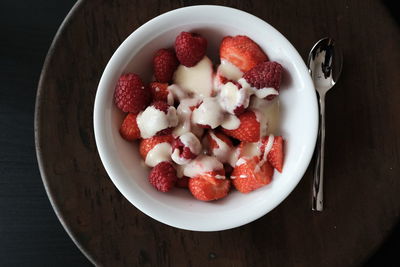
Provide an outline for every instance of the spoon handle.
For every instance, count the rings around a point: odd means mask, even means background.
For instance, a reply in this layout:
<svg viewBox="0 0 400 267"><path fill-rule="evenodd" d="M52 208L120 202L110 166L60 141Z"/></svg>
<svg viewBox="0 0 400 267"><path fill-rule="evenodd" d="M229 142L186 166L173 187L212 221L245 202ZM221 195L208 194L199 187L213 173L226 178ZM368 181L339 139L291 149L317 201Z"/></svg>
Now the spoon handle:
<svg viewBox="0 0 400 267"><path fill-rule="evenodd" d="M312 210L317 211L323 211L323 188L324 156L325 134L325 94L323 93L319 95L320 126L318 132L317 153L316 164L315 166L313 188L312 205Z"/></svg>

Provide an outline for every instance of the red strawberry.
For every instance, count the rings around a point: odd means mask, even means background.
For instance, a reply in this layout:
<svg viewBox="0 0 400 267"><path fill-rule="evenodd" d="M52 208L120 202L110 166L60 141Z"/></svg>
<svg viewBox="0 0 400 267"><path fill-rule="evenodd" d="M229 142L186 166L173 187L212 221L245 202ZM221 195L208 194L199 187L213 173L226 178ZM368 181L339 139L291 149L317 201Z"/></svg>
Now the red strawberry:
<svg viewBox="0 0 400 267"><path fill-rule="evenodd" d="M228 36L223 39L220 46L220 57L230 62L235 65L244 72L248 71L255 66L260 63L269 59L259 46L252 40L246 36L241 36L239 35L234 37Z"/></svg>
<svg viewBox="0 0 400 267"><path fill-rule="evenodd" d="M237 190L243 193L248 193L265 185L271 182L273 173L273 168L268 162L264 162L261 167L259 164L260 160L256 156L250 159L242 158L245 162L239 165L235 166L235 167L231 175L232 180L233 184Z"/></svg>
<svg viewBox="0 0 400 267"><path fill-rule="evenodd" d="M169 191L175 185L177 178L176 170L175 169L171 163L169 162L164 161L156 165L151 171L148 178L150 182L158 191L165 192Z"/></svg>
<svg viewBox="0 0 400 267"><path fill-rule="evenodd" d="M195 65L205 56L207 48L207 40L199 34L186 32L181 32L177 37L175 41L175 47L176 55L178 59L181 64L187 67L191 67Z"/></svg>
<svg viewBox="0 0 400 267"><path fill-rule="evenodd" d="M165 135L161 136L156 136L149 138L140 140L139 149L140 154L145 161L148 152L152 149L158 144L165 142L172 144L170 143L172 143L174 139L172 135Z"/></svg>
<svg viewBox="0 0 400 267"><path fill-rule="evenodd" d="M189 189L193 196L198 199L203 201L207 201L216 200L225 197L228 193L230 186L230 180L226 179L218 179L216 175L222 175L224 178L225 176L223 168L222 170L208 172L189 179Z"/></svg>
<svg viewBox="0 0 400 267"><path fill-rule="evenodd" d="M230 147L233 147L232 140L231 142L230 138L223 133L214 131L211 132L219 139L225 143ZM218 149L219 147L218 143L217 142L212 136L209 131L206 136L207 136L209 146L210 154L213 149Z"/></svg>
<svg viewBox="0 0 400 267"><path fill-rule="evenodd" d="M245 73L243 77L251 86L258 89L263 88L273 88L279 90L280 86L283 68L279 63L275 62L271 62L263 62L254 67L250 70Z"/></svg>
<svg viewBox="0 0 400 267"><path fill-rule="evenodd" d="M186 176L181 177L183 178L178 178L176 184L177 187L184 188L188 188L189 180L190 178Z"/></svg>
<svg viewBox="0 0 400 267"><path fill-rule="evenodd" d="M151 83L150 84L150 88L152 96L152 100L155 101L162 101L168 103L168 93L169 95L168 87L168 83L165 83L153 82Z"/></svg>
<svg viewBox="0 0 400 267"><path fill-rule="evenodd" d="M136 115L132 113L128 113L124 119L120 128L120 133L123 138L129 141L132 141L140 138L140 131L138 127L136 119L137 115Z"/></svg>
<svg viewBox="0 0 400 267"><path fill-rule="evenodd" d="M256 115L253 110L249 110L238 116L238 117L240 121L240 124L238 128L233 130L230 130L222 128L223 132L228 135L239 140L247 142L256 142L259 140L260 136L260 123L257 119Z"/></svg>
<svg viewBox="0 0 400 267"><path fill-rule="evenodd" d="M174 51L170 49L161 49L156 52L154 57L153 60L153 65L154 75L156 80L161 83L166 83L170 82L175 71L179 64Z"/></svg>
<svg viewBox="0 0 400 267"><path fill-rule="evenodd" d="M119 79L115 88L114 96L114 100L118 108L125 112L129 112L137 114L142 110L149 104L150 98L150 93L149 88L145 87L142 81L138 75L131 73L121 75Z"/></svg>
<svg viewBox="0 0 400 267"><path fill-rule="evenodd" d="M280 172L282 172L284 155L283 147L284 141L282 137L280 136L275 136L274 139L272 147L267 156L267 159L270 164L276 169ZM267 145L269 137L267 135L262 141L261 151L264 153L265 147Z"/></svg>
<svg viewBox="0 0 400 267"><path fill-rule="evenodd" d="M208 143L207 150L207 154L215 157L222 163L228 163L230 160L230 153L231 155L233 149L233 145L231 139L227 136L224 133L220 132L209 131L206 135L207 140L206 141L207 145ZM231 171L226 171L227 175L231 173ZM224 164L224 168L225 167L225 165L229 166L226 164ZM226 168L225 168L225 170L230 170Z"/></svg>

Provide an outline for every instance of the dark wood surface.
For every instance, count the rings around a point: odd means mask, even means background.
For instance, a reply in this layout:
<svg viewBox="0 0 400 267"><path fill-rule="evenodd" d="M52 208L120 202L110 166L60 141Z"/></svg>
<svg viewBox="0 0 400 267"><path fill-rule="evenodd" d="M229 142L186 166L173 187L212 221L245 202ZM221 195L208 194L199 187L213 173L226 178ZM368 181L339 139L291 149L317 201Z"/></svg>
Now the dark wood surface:
<svg viewBox="0 0 400 267"><path fill-rule="evenodd" d="M156 222L132 207L117 191L107 176L97 156L92 129L92 107L97 84L104 67L116 47L137 27L158 14L195 1L142 2L121 1L82 1L69 18L51 51L41 85L39 126L42 170L58 214L70 233L93 262L106 266L198 266L206 264L213 266L339 266L400 264L395 254L399 234L397 229L383 250L370 259L397 223L400 213L399 182L399 105L399 28L384 5L378 1L311 1L307 3L286 1L222 1L214 3L237 7L261 17L286 35L304 58L314 41L329 33L342 44L345 60L343 75L335 90L329 93L327 108L327 179L326 186L327 210L318 216L309 211L309 199L311 186L311 169L307 172L299 186L280 206L266 216L248 225L236 229L215 233L199 233L175 229ZM35 162L32 134L33 105L38 68L46 51L38 49L47 46L56 26L45 24L55 16L39 18L40 25L17 23L14 29L29 28L16 33L8 30L7 24L1 26L8 37L3 43L7 49L14 48L15 55L2 50L2 74L1 107L2 129L0 154L2 163L0 195L1 199L0 220L0 266L31 265L86 265L86 261L78 256L70 242L59 234L60 226L51 214L44 194ZM32 19L37 4L23 4L19 9L32 16L27 18L16 12L22 21ZM51 6L43 14L53 14L54 9L66 11L72 2L61 1L64 5ZM32 46L27 40L36 41ZM45 35L39 29L47 30Z"/></svg>

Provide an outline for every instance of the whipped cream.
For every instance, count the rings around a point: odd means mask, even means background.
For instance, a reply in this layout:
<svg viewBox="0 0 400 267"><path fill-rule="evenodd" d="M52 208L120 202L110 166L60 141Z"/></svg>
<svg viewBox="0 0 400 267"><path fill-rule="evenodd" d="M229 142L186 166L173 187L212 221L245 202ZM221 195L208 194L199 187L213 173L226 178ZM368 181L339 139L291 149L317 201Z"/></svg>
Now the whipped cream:
<svg viewBox="0 0 400 267"><path fill-rule="evenodd" d="M168 128L177 126L178 122L178 118L176 110L173 106L169 106L167 113L163 112L164 111L159 110L153 106L149 106L137 116L137 122L142 138L149 138L155 135L160 131Z"/></svg>
<svg viewBox="0 0 400 267"><path fill-rule="evenodd" d="M179 137L180 141L184 144L184 146L189 148L192 153L196 155L200 154L201 150L202 150L202 146L199 140L193 133L189 132L184 134Z"/></svg>
<svg viewBox="0 0 400 267"><path fill-rule="evenodd" d="M236 81L240 79L243 75L243 72L236 66L228 61L224 59L221 59L221 63L218 68L217 71L218 74L228 79L228 80L232 80Z"/></svg>
<svg viewBox="0 0 400 267"><path fill-rule="evenodd" d="M244 145L241 150L240 153L241 158L245 158L250 159L254 157L255 156L260 157L261 155L261 143L259 142L251 143L249 142Z"/></svg>
<svg viewBox="0 0 400 267"><path fill-rule="evenodd" d="M208 172L215 171L223 169L223 164L214 157L205 155L200 155L189 163L183 167L183 173L184 175L192 178L202 174L204 174ZM225 178L224 176L220 176L216 178Z"/></svg>
<svg viewBox="0 0 400 267"><path fill-rule="evenodd" d="M187 92L178 85L176 84L172 84L168 86L168 92L169 90L168 98L168 102L170 97L174 100L174 99L180 101L189 97Z"/></svg>
<svg viewBox="0 0 400 267"><path fill-rule="evenodd" d="M156 145L147 153L145 161L145 164L150 167L154 167L155 166L159 163L165 161L171 161L171 153L172 149L171 145L167 142L163 142Z"/></svg>
<svg viewBox="0 0 400 267"><path fill-rule="evenodd" d="M267 161L267 157L273 146L274 140L274 135L270 134L269 137L267 144L265 145L263 157L261 161L260 160L260 165L261 165L265 162Z"/></svg>
<svg viewBox="0 0 400 267"><path fill-rule="evenodd" d="M261 99L256 97L253 97L250 102L249 108L254 111L255 111L257 118L260 123L260 136L261 138L265 136L270 133L277 133L279 128L280 110L279 98L275 98L270 101L265 99Z"/></svg>
<svg viewBox="0 0 400 267"><path fill-rule="evenodd" d="M213 82L213 68L211 60L205 55L204 58L198 62L195 66L191 67L187 67L183 65L179 65L176 71L175 71L173 79L174 83L184 89L187 93L191 93L196 95L200 97L207 97L212 95Z"/></svg>
<svg viewBox="0 0 400 267"><path fill-rule="evenodd" d="M239 128L240 124L240 121L238 117L234 115L228 114L227 114L224 119L222 123L221 122L221 126L225 129L229 130L233 130Z"/></svg>
<svg viewBox="0 0 400 267"><path fill-rule="evenodd" d="M241 78L237 81L241 84L242 88L246 88L252 91L252 94L254 94L259 98L265 98L270 95L279 95L279 92L275 89L271 87L257 88L251 86L244 78Z"/></svg>
<svg viewBox="0 0 400 267"><path fill-rule="evenodd" d="M201 100L196 98L188 98L180 101L180 103L177 109L178 123L177 127L173 130L173 135L176 136L180 136L186 133L191 132L198 136L201 136L203 132L203 129L193 124L192 124L191 120L192 112L191 107L195 107L199 104Z"/></svg>
<svg viewBox="0 0 400 267"><path fill-rule="evenodd" d="M187 132L179 137L180 141L182 142L185 147L189 148L191 152L195 155L201 154L200 153L202 149L202 146L199 140L193 133L189 132ZM180 156L180 150L177 148L175 148L171 156L172 160L179 165L187 164L187 163L191 161L191 159L187 159Z"/></svg>
<svg viewBox="0 0 400 267"><path fill-rule="evenodd" d="M221 107L226 111L231 114L235 114L234 112L236 108L242 106L246 109L248 107L251 94L253 93L251 89L247 87L244 87L238 88L238 86L231 82L228 82L221 87L219 96Z"/></svg>
<svg viewBox="0 0 400 267"><path fill-rule="evenodd" d="M202 104L192 112L192 122L197 124L210 126L213 129L219 126L222 122L224 118L224 115L217 98L215 97L206 97L208 98L204 98Z"/></svg>
<svg viewBox="0 0 400 267"><path fill-rule="evenodd" d="M232 147L231 147L226 143L215 135L211 130L209 133L211 138L217 143L218 147L219 148L213 148L211 152L213 156L214 156L222 163L229 163L232 152Z"/></svg>

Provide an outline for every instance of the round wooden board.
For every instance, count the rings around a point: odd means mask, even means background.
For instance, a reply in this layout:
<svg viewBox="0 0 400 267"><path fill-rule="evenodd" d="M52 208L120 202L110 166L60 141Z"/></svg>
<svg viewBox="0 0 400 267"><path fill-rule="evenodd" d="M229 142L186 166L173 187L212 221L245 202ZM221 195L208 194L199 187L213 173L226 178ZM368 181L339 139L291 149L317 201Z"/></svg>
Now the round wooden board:
<svg viewBox="0 0 400 267"><path fill-rule="evenodd" d="M48 195L60 220L75 242L94 264L105 266L345 266L361 264L379 247L398 221L400 213L400 159L400 121L396 115L400 113L399 69L400 65L400 39L396 23L379 1L319 1L209 1L208 4L223 4L247 11L265 20L284 34L305 59L314 42L328 34L336 39L344 52L344 71L338 84L327 96L327 129L325 190L326 211L314 214L310 209L312 170L311 166L300 183L290 196L272 212L252 223L235 229L218 232L195 232L176 229L155 221L132 206L117 190L105 172L97 152L93 131L93 105L98 83L107 62L120 43L139 26L159 14L187 5L196 4L195 1L168 1L94 0L78 2L66 19L56 37L46 60L38 90L35 123L36 142L39 165Z"/></svg>

